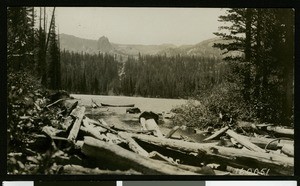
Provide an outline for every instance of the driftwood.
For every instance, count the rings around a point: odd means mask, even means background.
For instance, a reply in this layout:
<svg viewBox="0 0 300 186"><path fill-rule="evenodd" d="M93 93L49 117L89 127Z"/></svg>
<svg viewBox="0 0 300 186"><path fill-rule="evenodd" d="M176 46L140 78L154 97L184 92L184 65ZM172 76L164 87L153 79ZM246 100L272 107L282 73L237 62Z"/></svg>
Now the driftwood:
<svg viewBox="0 0 300 186"><path fill-rule="evenodd" d="M287 129L282 127L268 126L267 129L269 131L276 133L277 135L284 136L292 138L294 138L294 129Z"/></svg>
<svg viewBox="0 0 300 186"><path fill-rule="evenodd" d="M106 120L101 119L99 119L99 122L104 125L107 126L111 126L104 121Z"/></svg>
<svg viewBox="0 0 300 186"><path fill-rule="evenodd" d="M171 138L174 133L180 128L180 126L176 126L172 128L165 137L166 138Z"/></svg>
<svg viewBox="0 0 300 186"><path fill-rule="evenodd" d="M118 133L119 136L127 141L128 145L130 148L132 150L138 154L145 157L149 157L149 153L142 148L139 144L137 144L135 140L131 138L132 137L127 134L128 133L121 132Z"/></svg>
<svg viewBox="0 0 300 186"><path fill-rule="evenodd" d="M178 164L177 166L182 169L193 172L204 175L216 175L215 171L211 168L206 166L202 167L193 166L189 165Z"/></svg>
<svg viewBox="0 0 300 186"><path fill-rule="evenodd" d="M231 130L227 130L226 133L227 134L233 138L238 142L243 145L247 148L253 151L260 152L264 153L266 151L264 150L250 142L247 138L243 136L238 134Z"/></svg>
<svg viewBox="0 0 300 186"><path fill-rule="evenodd" d="M85 107L78 107L74 110L77 110L78 109L76 117L78 119L76 119L70 132L68 138L71 141L75 141L77 137L80 127L83 117L84 117ZM73 114L74 109L72 112Z"/></svg>
<svg viewBox="0 0 300 186"><path fill-rule="evenodd" d="M91 119L86 116L85 115L85 120L89 121L88 122L88 123L96 125L99 125L99 121L92 119Z"/></svg>
<svg viewBox="0 0 300 186"><path fill-rule="evenodd" d="M104 142L91 137L85 137L83 146L82 151L86 156L97 159L102 159L100 160L105 161L110 164L116 164L120 166L133 168L139 172L146 174L159 174L180 175L196 175L198 174L188 171L187 171L160 161L149 159L151 158L144 157L133 152L127 150L117 145L113 144L108 144Z"/></svg>
<svg viewBox="0 0 300 186"><path fill-rule="evenodd" d="M293 171L294 159L289 157L284 156L275 154L271 154L246 150L243 150L232 148L218 146L214 143L206 144L187 142L179 140L167 139L159 139L155 137L146 135L138 134L131 134L132 137L139 140L162 147L174 149L180 151L199 153L200 151L201 155L219 162L225 163L231 165L243 167L247 167L256 166L261 168L268 167L272 167L275 175L276 173L283 174L291 174ZM250 164L245 165L246 161Z"/></svg>
<svg viewBox="0 0 300 186"><path fill-rule="evenodd" d="M282 146L284 147L281 148L281 152L282 152L287 155L291 157L294 157L294 147L295 146L286 144Z"/></svg>
<svg viewBox="0 0 300 186"><path fill-rule="evenodd" d="M294 170L294 145L293 140L287 140L284 138L273 139L257 136L258 132L262 136L267 136L271 134L282 136L293 136L293 133L289 129L274 127L268 124L258 125L248 122L239 124L235 130L254 132L254 137L249 137L238 134L226 127L223 128L208 137L211 131L198 132L193 128L186 128L178 126L173 127L164 138L158 138L153 135L153 130L136 130L117 127L107 123L103 119L95 120L91 119L85 116L85 107L76 106L78 102L72 105L75 109L65 109L63 112L69 114L61 125L64 130L58 130L52 127L44 127L44 135L37 136L29 148L34 149L40 149L35 147L44 147L46 149L51 148L51 144L55 149L69 149L70 145L76 149L75 152L81 151L85 156L77 157L68 155L68 151L62 154L57 154L53 157L55 162L59 164L61 174L107 174L111 175L116 174L120 175L145 174L152 175L157 174L178 175L178 174L187 175L292 175ZM80 139L84 134L84 141L76 140L80 129ZM201 142L217 139L221 139L212 143L203 143ZM178 140L174 138L180 134L185 136ZM198 142L187 142L191 139ZM85 162L87 167L80 166ZM92 99L93 105L98 105ZM70 104L64 107L65 108L70 108ZM21 119L27 119L30 117L26 116ZM28 154L34 155L34 151ZM93 168L98 165L100 168ZM29 158L29 161L35 161ZM176 135L173 134L177 131Z"/></svg>
<svg viewBox="0 0 300 186"><path fill-rule="evenodd" d="M269 138L261 137L247 137L252 143L260 147L260 148L274 150L280 149L285 145L293 145L294 143L294 142L290 140L278 139Z"/></svg>
<svg viewBox="0 0 300 186"><path fill-rule="evenodd" d="M90 169L92 168L86 168L79 165L75 165L71 164L72 165L66 165L62 167L59 169L59 173L65 175L80 175L84 174L91 175L100 175L98 174L105 175L140 175L141 173L131 169L125 171L117 170L102 170L98 168Z"/></svg>
<svg viewBox="0 0 300 186"><path fill-rule="evenodd" d="M283 175L288 174L292 174L294 165L294 159L292 158L281 155L265 153L251 151L247 150L243 150L232 148L220 147L216 146L211 149L212 150L212 154L217 155L219 155L227 157L232 157L234 161L239 162L242 166L243 164L242 160L248 161L248 163L252 162L254 163L255 161L255 164L249 164L258 168L272 167L272 171L283 174Z"/></svg>
<svg viewBox="0 0 300 186"><path fill-rule="evenodd" d="M88 128L92 128L90 129L96 131L99 133L104 133L108 131L108 130L100 126L95 125L89 122L91 121L91 120L87 118L85 118L81 121L83 121L83 126Z"/></svg>
<svg viewBox="0 0 300 186"><path fill-rule="evenodd" d="M192 152L198 152L198 150L205 151L210 151L210 148L215 146L218 144L216 143L199 143L189 142L181 140L173 139L163 139L148 135L140 134L130 134L131 136L132 137L139 140L152 144L154 144L158 146L169 148L174 148L181 151Z"/></svg>
<svg viewBox="0 0 300 186"><path fill-rule="evenodd" d="M67 99L63 98L61 99L60 99L46 106L46 108L50 109L48 108L62 101L66 100Z"/></svg>
<svg viewBox="0 0 300 186"><path fill-rule="evenodd" d="M218 137L228 130L229 127L227 126L223 128L216 132L212 135L202 141L206 141L211 140Z"/></svg>
<svg viewBox="0 0 300 186"><path fill-rule="evenodd" d="M240 127L246 130L249 129L253 130L259 133L260 133L264 130L265 131L272 132L276 135L280 137L285 137L294 138L294 129L290 129L282 127L274 126L272 125L274 124L258 124L249 122L239 121L237 123L239 127Z"/></svg>
<svg viewBox="0 0 300 186"><path fill-rule="evenodd" d="M166 161L167 162L171 164L171 165L175 165L179 166L179 165L175 160L174 162L173 158L165 156L156 151L151 151L153 152L150 152L148 157L153 159Z"/></svg>
<svg viewBox="0 0 300 186"><path fill-rule="evenodd" d="M153 130L142 130L128 129L121 128L114 126L110 127L110 128L116 131L124 132L137 133L144 133L145 134L152 133L155 131Z"/></svg>
<svg viewBox="0 0 300 186"><path fill-rule="evenodd" d="M92 102L95 106L95 108L100 108L100 107L92 98L91 100ZM93 105L93 107L94 107L94 106Z"/></svg>
<svg viewBox="0 0 300 186"><path fill-rule="evenodd" d="M112 128L102 119L98 121L101 122L96 124L96 125L100 125L99 126L106 129L112 133L117 134L118 132L118 131Z"/></svg>
<svg viewBox="0 0 300 186"><path fill-rule="evenodd" d="M36 134L32 136L35 138L41 138L45 139L49 137L53 140L56 141L68 141L68 139L63 137L54 136L50 136L46 135L48 136L41 134Z"/></svg>
<svg viewBox="0 0 300 186"><path fill-rule="evenodd" d="M126 140L129 147L132 150L136 153L142 156L151 158L155 159L162 160L166 161L174 165L174 164L178 165L177 164L172 158L169 158L155 151L153 151L150 153L149 153L145 150L127 133L123 132L119 132L118 135L122 138Z"/></svg>
<svg viewBox="0 0 300 186"><path fill-rule="evenodd" d="M102 140L106 142L112 141L106 136L107 135L101 134L95 130L91 130L93 129L87 127L81 126L80 129L82 131L88 135L100 140Z"/></svg>
<svg viewBox="0 0 300 186"><path fill-rule="evenodd" d="M116 134L108 133L106 133L106 135L110 140L111 142L115 144L126 143L126 140L122 139L121 137Z"/></svg>
<svg viewBox="0 0 300 186"><path fill-rule="evenodd" d="M109 104L101 103L101 106L114 107L134 107L135 104L131 104L117 105Z"/></svg>

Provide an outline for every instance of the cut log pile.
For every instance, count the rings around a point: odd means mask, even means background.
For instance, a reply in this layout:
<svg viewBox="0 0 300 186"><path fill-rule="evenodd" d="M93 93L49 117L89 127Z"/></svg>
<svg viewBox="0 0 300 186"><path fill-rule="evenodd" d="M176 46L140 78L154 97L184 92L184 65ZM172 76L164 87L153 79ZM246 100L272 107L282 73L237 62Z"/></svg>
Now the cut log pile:
<svg viewBox="0 0 300 186"><path fill-rule="evenodd" d="M163 138L159 138L153 135L153 131L134 130L130 129L126 130L114 126L113 123L106 123L103 119L97 120L89 118L85 115L85 107L76 105L61 125L60 130L47 126L43 128L44 134L35 136L41 139L50 139L52 146L62 153L56 156L58 169L58 173L63 174L88 174L147 175L293 175L294 169L294 141L286 137L292 138L294 133L289 130L277 127L267 126L253 126L258 130L280 134L283 134L284 138L270 138L259 136L255 137L251 137L240 134L229 126L223 128L212 132L201 143L172 137L180 127L176 126L167 134Z"/></svg>

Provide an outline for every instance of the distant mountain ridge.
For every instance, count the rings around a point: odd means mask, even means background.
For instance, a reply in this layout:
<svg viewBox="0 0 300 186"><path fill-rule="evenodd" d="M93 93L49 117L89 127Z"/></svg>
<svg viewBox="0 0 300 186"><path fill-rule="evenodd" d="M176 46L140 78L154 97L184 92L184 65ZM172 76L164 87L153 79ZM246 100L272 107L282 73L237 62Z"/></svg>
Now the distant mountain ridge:
<svg viewBox="0 0 300 186"><path fill-rule="evenodd" d="M214 38L206 40L194 45L187 45L177 46L172 44L150 45L128 44L123 44L111 43L107 37L103 36L97 40L85 39L77 37L72 35L64 34L60 34L60 45L61 49L63 49L75 52L80 52L78 53L85 52L91 54L100 53L98 52L113 54L117 54L122 56L126 56L130 55L132 56L136 56L140 54L145 55L149 54L152 55L157 54L171 56L178 55L192 55L208 57L220 57L221 52L219 49L212 47L213 43L222 41L218 38Z"/></svg>

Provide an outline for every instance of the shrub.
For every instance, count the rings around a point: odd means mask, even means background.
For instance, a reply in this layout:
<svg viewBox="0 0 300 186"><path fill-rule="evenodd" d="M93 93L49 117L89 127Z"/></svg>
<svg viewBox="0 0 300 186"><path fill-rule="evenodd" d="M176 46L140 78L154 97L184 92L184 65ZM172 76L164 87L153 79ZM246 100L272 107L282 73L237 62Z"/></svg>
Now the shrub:
<svg viewBox="0 0 300 186"><path fill-rule="evenodd" d="M18 72L9 72L7 78L7 142L8 146L7 153L7 174L46 174L51 173L52 169L51 168L54 162L53 158L55 154L54 149L49 149L45 152L39 152L38 149L30 149L28 145L36 139L32 138L34 133L41 133L42 126L53 125L54 121L58 121L58 117L57 110L53 109L49 110L43 108L49 103L49 91L44 88L36 77L25 70Z"/></svg>
<svg viewBox="0 0 300 186"><path fill-rule="evenodd" d="M176 114L174 118L174 124L177 125L184 124L188 126L193 126L201 129L205 129L209 126L216 128L220 127L224 124L219 120L219 113L227 114L232 117L235 121L237 120L250 121L254 121L258 120L253 105L244 100L240 91L237 84L233 83L225 82L221 84L214 87L208 91L202 92L200 96L195 97L194 101L189 100L187 104L183 105L172 110Z"/></svg>

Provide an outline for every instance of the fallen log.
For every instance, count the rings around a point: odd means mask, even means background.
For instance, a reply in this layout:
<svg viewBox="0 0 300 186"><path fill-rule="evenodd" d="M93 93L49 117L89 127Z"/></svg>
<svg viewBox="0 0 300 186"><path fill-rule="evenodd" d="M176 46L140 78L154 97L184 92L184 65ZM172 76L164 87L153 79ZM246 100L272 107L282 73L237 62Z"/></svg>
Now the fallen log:
<svg viewBox="0 0 300 186"><path fill-rule="evenodd" d="M259 133L263 133L265 131L272 132L279 137L285 137L294 138L294 129L290 129L282 127L276 126L275 126L272 124L264 124L266 123L260 124L253 123L249 122L239 121L238 120L237 125L240 127L246 130L254 131Z"/></svg>
<svg viewBox="0 0 300 186"><path fill-rule="evenodd" d="M102 124L106 126L111 126L104 121L106 120L101 119L97 120Z"/></svg>
<svg viewBox="0 0 300 186"><path fill-rule="evenodd" d="M63 141L68 141L68 139L63 137L53 136L49 136L52 140ZM42 134L36 134L32 136L35 138L48 138L48 137Z"/></svg>
<svg viewBox="0 0 300 186"><path fill-rule="evenodd" d="M122 138L126 140L129 147L132 150L138 154L144 156L144 157L148 157L153 159L162 160L167 162L173 165L178 165L178 163L171 158L169 158L155 151L153 151L149 153L145 150L132 138L131 137L128 133L123 132L119 132L118 135Z"/></svg>
<svg viewBox="0 0 300 186"><path fill-rule="evenodd" d="M223 128L216 132L212 135L202 141L206 141L211 140L218 137L228 130L230 128L227 126Z"/></svg>
<svg viewBox="0 0 300 186"><path fill-rule="evenodd" d="M96 106L93 106L93 108L100 108L100 106L92 99L91 98L92 103Z"/></svg>
<svg viewBox="0 0 300 186"><path fill-rule="evenodd" d="M153 130L142 130L128 129L121 128L113 126L113 127L110 128L119 132L124 132L137 133L141 133L145 134L152 133L155 131Z"/></svg>
<svg viewBox="0 0 300 186"><path fill-rule="evenodd" d="M231 143L236 147L240 149L243 147L242 145L237 142L234 138L230 138Z"/></svg>
<svg viewBox="0 0 300 186"><path fill-rule="evenodd" d="M99 120L100 123L96 124L106 129L112 133L116 134L119 132L115 130L111 127L102 119Z"/></svg>
<svg viewBox="0 0 300 186"><path fill-rule="evenodd" d="M86 156L97 159L102 159L100 160L105 161L111 165L115 164L116 165L134 169L144 174L159 174L180 175L198 175L192 172L181 169L163 162L144 157L133 152L127 150L117 145L113 144L108 144L106 143L91 137L85 137L83 146L82 151Z"/></svg>
<svg viewBox="0 0 300 186"><path fill-rule="evenodd" d="M245 136L241 135L238 134L231 130L227 130L226 133L227 134L231 137L233 138L238 142L243 145L247 148L253 151L260 152L264 153L266 151L264 150L250 142Z"/></svg>
<svg viewBox="0 0 300 186"><path fill-rule="evenodd" d="M269 126L266 129L269 131L273 132L278 135L284 137L294 138L294 129L289 129L281 127Z"/></svg>
<svg viewBox="0 0 300 186"><path fill-rule="evenodd" d="M155 144L159 146L166 147L174 147L179 150L181 151L194 152L198 152L198 149L205 151L209 151L211 147L213 147L217 145L217 143L199 143L189 142L181 140L171 139L161 139L154 136L147 135L141 134L128 134L132 137L139 140L150 143Z"/></svg>
<svg viewBox="0 0 300 186"><path fill-rule="evenodd" d="M133 107L136 105L134 104L129 104L119 105L109 104L101 103L101 106L112 107Z"/></svg>
<svg viewBox="0 0 300 186"><path fill-rule="evenodd" d="M104 127L98 126L96 125L95 127L95 125L90 123L90 119L85 118L81 121L83 121L83 126L88 128L92 128L90 129L96 131L100 133L104 133L107 132L107 129L103 128Z"/></svg>
<svg viewBox="0 0 300 186"><path fill-rule="evenodd" d="M216 175L215 171L211 168L207 166L200 167L188 165L180 164L177 165L177 166L182 169L193 172L204 175Z"/></svg>
<svg viewBox="0 0 300 186"><path fill-rule="evenodd" d="M266 153L257 152L246 150L242 150L233 148L229 148L216 146L216 147L211 148L211 152L215 155L219 155L227 157L232 157L233 159L231 160L238 162L242 165L247 162L242 161L244 160L248 162L252 167L264 169L262 168L269 168L271 169L270 173L275 172L273 173L278 173L282 175L292 175L294 170L294 159L292 158L281 155Z"/></svg>
<svg viewBox="0 0 300 186"><path fill-rule="evenodd" d="M166 138L171 138L174 133L180 128L180 126L176 126L172 128L165 137Z"/></svg>
<svg viewBox="0 0 300 186"><path fill-rule="evenodd" d="M260 147L260 148L274 150L280 149L285 145L293 145L294 143L294 142L290 140L278 139L269 138L261 137L247 137L252 143Z"/></svg>
<svg viewBox="0 0 300 186"><path fill-rule="evenodd" d="M106 136L107 135L101 134L98 132L94 130L92 130L89 128L82 126L80 128L81 132L82 131L88 135L100 140L107 142L108 142L112 141Z"/></svg>
<svg viewBox="0 0 300 186"><path fill-rule="evenodd" d="M95 125L99 125L99 121L92 119L91 119L86 116L85 115L85 119L90 123Z"/></svg>
<svg viewBox="0 0 300 186"><path fill-rule="evenodd" d="M64 98L60 99L46 106L47 109L50 109L48 108L62 101L63 101L67 99Z"/></svg>
<svg viewBox="0 0 300 186"><path fill-rule="evenodd" d="M283 146L281 150L281 152L291 157L294 157L294 145L290 145L287 144L283 145Z"/></svg>
<svg viewBox="0 0 300 186"><path fill-rule="evenodd" d="M214 170L215 174L215 175L220 176L226 176L230 175L230 172L226 171Z"/></svg>
<svg viewBox="0 0 300 186"><path fill-rule="evenodd" d="M179 140L169 139L159 139L153 136L146 135L140 134L130 134L135 139L161 147L174 149L178 151L198 153L200 157L204 157L209 158L211 162L219 162L241 168L249 168L253 167L258 168L264 168L268 167L271 168L270 174L277 175L289 175L293 174L294 164L294 159L290 157L274 154L244 150L226 147L216 146L216 143L202 144L198 143L187 142Z"/></svg>
<svg viewBox="0 0 300 186"><path fill-rule="evenodd" d="M59 174L68 175L80 175L84 174L91 175L100 175L98 174L105 175L141 175L141 173L131 169L125 171L117 170L102 170L98 168L93 168L95 169L83 167L79 165L75 165L71 164L72 165L66 165L60 168L58 172Z"/></svg>
<svg viewBox="0 0 300 186"><path fill-rule="evenodd" d="M72 111L72 114L76 109L77 115L74 117L78 118L76 119L71 130L68 137L68 140L73 141L75 141L77 137L80 127L83 117L84 117L85 107L78 107Z"/></svg>
<svg viewBox="0 0 300 186"><path fill-rule="evenodd" d="M129 148L138 154L145 157L149 157L149 153L146 151L133 139L128 134L123 132L119 132L118 135L125 140L126 140L129 147Z"/></svg>
<svg viewBox="0 0 300 186"><path fill-rule="evenodd" d="M272 150L277 150L278 148L278 141L280 140L275 140L270 138L258 137L247 137L249 141L250 141L254 144L260 147L260 148Z"/></svg>
<svg viewBox="0 0 300 186"><path fill-rule="evenodd" d="M153 159L166 161L167 162L171 164L172 165L176 165L178 166L179 165L176 161L172 160L174 159L163 155L156 151L151 151L153 152L150 152L148 157Z"/></svg>
<svg viewBox="0 0 300 186"><path fill-rule="evenodd" d="M116 134L110 133L106 133L106 136L110 139L112 143L120 145L122 143L126 143L126 141Z"/></svg>

